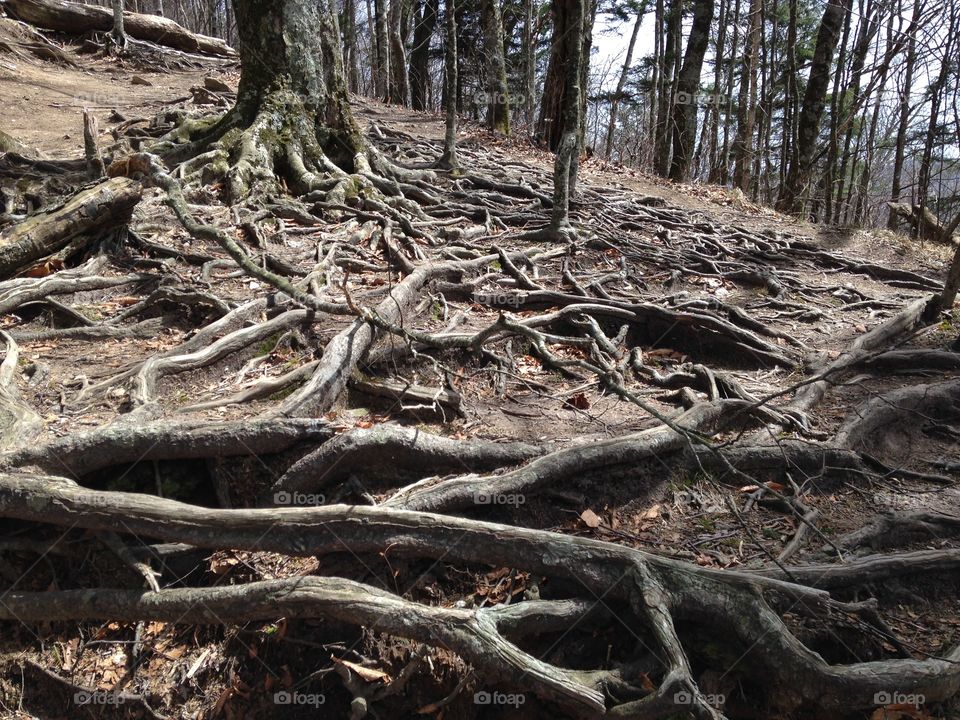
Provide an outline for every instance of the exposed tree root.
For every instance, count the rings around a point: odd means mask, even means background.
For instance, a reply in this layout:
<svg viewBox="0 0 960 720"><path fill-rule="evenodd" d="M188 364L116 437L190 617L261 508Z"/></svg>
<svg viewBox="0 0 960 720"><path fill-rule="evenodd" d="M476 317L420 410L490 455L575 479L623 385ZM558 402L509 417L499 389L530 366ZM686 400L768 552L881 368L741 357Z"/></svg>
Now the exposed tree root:
<svg viewBox="0 0 960 720"><path fill-rule="evenodd" d="M405 471L422 475L425 470L434 473L466 470L483 471L520 463L543 454L543 448L525 443L497 443L485 441L459 441L391 424L386 424L370 430L357 429L341 434L291 466L273 486L272 492L291 491L311 492L346 480L351 474L359 474L365 479L388 478L395 481Z"/></svg>
<svg viewBox="0 0 960 720"><path fill-rule="evenodd" d="M922 694L931 702L951 697L960 687L960 648L941 659L877 661L833 666L796 640L775 609L781 601L812 616L826 617L832 612L862 613L870 608L836 602L825 591L752 574L702 568L598 541L436 515L345 506L276 510L210 510L159 499L120 493L99 493L63 485L52 478L0 475L0 511L5 517L123 532L204 547L224 546L319 556L349 547L354 552L389 552L469 563L498 563L548 576L574 579L606 602L624 601L647 627L659 658L660 688L646 698L608 709L614 716L663 717L667 702L690 704L702 716L722 717L699 692L690 672L688 655L681 624L688 617L715 629L718 639L750 649L749 659L725 669L737 675L762 672L766 680L765 702L784 711L804 706L839 712L874 706L876 693L896 691ZM344 580L300 578L233 588L145 593L86 590L78 593L6 594L3 612L5 617L123 618L168 617L192 607L190 618L205 622L250 619L268 612L319 613L383 628L387 632L450 645L499 679L505 667L525 670L518 682L579 716L595 717L604 711L600 694L575 675L532 659L495 632L497 611L448 611L422 607Z"/></svg>
<svg viewBox="0 0 960 720"><path fill-rule="evenodd" d="M893 513L880 516L868 524L837 539L837 545L846 549L871 548L877 550L887 548L903 547L915 542L927 542L936 539L960 536L960 516L921 511L916 512Z"/></svg>
<svg viewBox="0 0 960 720"><path fill-rule="evenodd" d="M214 423L192 422L113 425L88 433L71 435L43 444L8 452L0 457L0 466L7 468L35 467L45 472L72 477L79 477L105 467L143 461L181 459L200 459L282 452L297 443L321 442L330 438L332 432L324 421L305 419L281 419L277 420L229 423Z"/></svg>
<svg viewBox="0 0 960 720"><path fill-rule="evenodd" d="M909 444L902 443L904 435L921 423L935 423L960 419L960 380L951 380L940 383L910 386L889 392L869 400L856 408L837 434L834 441L838 446L864 450L883 455L892 452L899 454L909 452Z"/></svg>

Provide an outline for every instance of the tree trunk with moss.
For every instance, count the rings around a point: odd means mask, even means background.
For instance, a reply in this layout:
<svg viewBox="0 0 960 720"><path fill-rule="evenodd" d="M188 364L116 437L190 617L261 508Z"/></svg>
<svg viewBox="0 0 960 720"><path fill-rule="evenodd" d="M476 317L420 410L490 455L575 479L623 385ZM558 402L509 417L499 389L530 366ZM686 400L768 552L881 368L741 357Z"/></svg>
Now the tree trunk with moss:
<svg viewBox="0 0 960 720"><path fill-rule="evenodd" d="M220 136L212 163L213 174L225 175L232 200L244 196L263 184L273 190L278 172L283 172L292 189L307 191L324 174L344 175L367 169L363 139L350 111L336 18L327 4L289 0L234 0L241 51L241 74L236 105L207 136Z"/></svg>

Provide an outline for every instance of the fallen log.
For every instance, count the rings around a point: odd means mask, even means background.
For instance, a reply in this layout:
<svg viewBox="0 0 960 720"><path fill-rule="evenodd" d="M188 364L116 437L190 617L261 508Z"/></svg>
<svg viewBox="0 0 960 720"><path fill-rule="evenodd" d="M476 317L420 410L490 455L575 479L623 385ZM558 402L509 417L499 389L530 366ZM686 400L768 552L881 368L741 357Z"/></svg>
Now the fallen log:
<svg viewBox="0 0 960 720"><path fill-rule="evenodd" d="M58 0L3 0L4 7L13 15L21 20L41 28L79 35L91 31L111 31L113 27L113 14L110 8L86 5ZM220 39L193 33L171 20L163 17L124 11L124 31L135 39L152 42L186 52L230 58L238 57L236 51Z"/></svg>
<svg viewBox="0 0 960 720"><path fill-rule="evenodd" d="M902 220L909 222L912 229L922 239L937 242L949 243L953 242L952 234L948 236L944 234L945 226L929 208L914 204L888 202L887 205L893 215Z"/></svg>
<svg viewBox="0 0 960 720"><path fill-rule="evenodd" d="M114 178L80 191L60 207L33 215L18 224L7 227L0 234L0 276L7 276L43 258L64 248L74 240L94 230L103 231L125 224L129 221L134 208L141 198L142 190L140 184L127 178Z"/></svg>

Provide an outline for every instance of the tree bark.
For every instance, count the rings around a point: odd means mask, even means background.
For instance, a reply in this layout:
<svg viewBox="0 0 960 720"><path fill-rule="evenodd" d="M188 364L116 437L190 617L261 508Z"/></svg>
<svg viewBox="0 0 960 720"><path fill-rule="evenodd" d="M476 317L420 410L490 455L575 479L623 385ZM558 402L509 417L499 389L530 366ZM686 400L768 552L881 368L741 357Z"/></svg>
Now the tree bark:
<svg viewBox="0 0 960 720"><path fill-rule="evenodd" d="M679 51L679 38L682 16L682 0L670 0L666 13L664 35L664 55L658 101L658 122L656 127L654 156L655 170L660 176L667 176L670 167L671 141L673 136L671 127L670 112L676 91L676 79L675 66Z"/></svg>
<svg viewBox="0 0 960 720"><path fill-rule="evenodd" d="M756 112L757 84L757 58L761 28L760 22L762 7L762 0L751 0L748 16L748 29L744 42L744 55L741 76L737 120L737 134L733 145L734 165L733 185L745 193L749 191L753 158L753 135Z"/></svg>
<svg viewBox="0 0 960 720"><path fill-rule="evenodd" d="M687 179L690 169L697 132L697 119L700 78L704 58L707 48L714 11L714 0L697 0L694 7L694 17L681 70L678 77L677 90L673 108L673 151L669 175L672 180L679 181Z"/></svg>
<svg viewBox="0 0 960 720"><path fill-rule="evenodd" d="M445 39L445 77L444 84L445 126L444 147L443 154L439 160L438 165L447 169L457 170L457 150L456 146L457 124L457 98L458 78L457 29L455 0L446 0L445 15L446 34Z"/></svg>
<svg viewBox="0 0 960 720"><path fill-rule="evenodd" d="M389 80L390 56L387 25L387 9L386 4L389 0L374 0L375 48L375 61L373 70L375 81L375 93L378 99L385 101L389 100L390 91Z"/></svg>
<svg viewBox="0 0 960 720"><path fill-rule="evenodd" d="M77 193L59 208L35 214L18 224L5 228L0 235L0 276L7 276L67 246L72 240L94 231L100 233L128 223L134 208L141 198L141 188L139 184L126 178L114 178Z"/></svg>
<svg viewBox="0 0 960 720"><path fill-rule="evenodd" d="M569 204L576 187L579 164L580 139L583 120L583 110L581 100L584 57L584 45L583 38L586 31L586 0L555 0L554 5L565 5L564 14L568 21L569 41L563 102L563 132L556 155L554 170L554 189L553 206L549 234L557 239L568 238L572 233L569 217Z"/></svg>
<svg viewBox="0 0 960 720"><path fill-rule="evenodd" d="M804 204L804 196L809 180L832 63L833 56L844 18L849 13L851 0L831 0L824 12L818 33L817 41L808 81L798 122L798 148L795 162L790 165L786 183L781 189L777 205L780 210L794 214L801 214Z"/></svg>
<svg viewBox="0 0 960 720"><path fill-rule="evenodd" d="M348 90L355 93L359 92L359 67L356 32L356 7L355 0L344 0L344 4L341 23L343 42L343 51L344 61L347 72Z"/></svg>
<svg viewBox="0 0 960 720"><path fill-rule="evenodd" d="M350 110L341 54L334 19L328 10L317 3L302 3L295 0L234 0L241 42L241 73L236 110L245 122L252 122L261 111L271 95L288 93L300 100L310 117L305 119L316 131L322 130L327 138L324 147L331 157L351 168L356 155L363 148L363 142ZM299 38L297 43L288 42L289 37Z"/></svg>
<svg viewBox="0 0 960 720"><path fill-rule="evenodd" d="M909 38L905 63L903 84L900 89L900 101L898 127L895 148L894 165L892 174L891 203L899 203L901 191L902 174L905 154L906 140L910 116L910 97L916 60L916 34L912 33ZM913 8L913 24L917 21L923 10L924 0L915 0ZM898 224L896 212L890 207L887 225L888 229L895 230Z"/></svg>
<svg viewBox="0 0 960 720"><path fill-rule="evenodd" d="M391 0L389 13L390 71L390 87L389 98L392 103L404 106L409 105L409 84L407 76L407 66L405 46L404 18L405 12L405 0Z"/></svg>
<svg viewBox="0 0 960 720"><path fill-rule="evenodd" d="M575 3L570 0L554 0L551 4L553 27L551 50L542 96L541 108L536 130L535 139L550 150L557 152L564 134L567 119L565 94L568 87L568 69L571 64L575 64L580 68L581 76L577 83L578 88L585 86L589 64L589 53L590 37L592 30L590 20L591 16L584 12L584 23L575 29L571 15L572 7ZM583 139L583 123L579 123L577 144L579 152ZM581 99L581 108L576 120L585 113L586 101L585 94ZM592 1L588 7L591 11L597 7Z"/></svg>
<svg viewBox="0 0 960 720"><path fill-rule="evenodd" d="M487 123L492 130L506 135L510 135L510 96L507 81L502 18L499 0L480 0L483 33L483 45L486 58L485 68L486 80L484 84L486 89Z"/></svg>
<svg viewBox="0 0 960 720"><path fill-rule="evenodd" d="M113 25L111 35L113 41L118 47L123 48L127 45L127 40L124 28L124 5L123 0L112 0Z"/></svg>
<svg viewBox="0 0 960 720"><path fill-rule="evenodd" d="M410 53L410 84L411 104L414 110L427 110L430 92L429 55L430 46L436 26L439 8L439 0L423 0L419 17L414 30L413 41L413 47Z"/></svg>
<svg viewBox="0 0 960 720"><path fill-rule="evenodd" d="M604 148L604 155L610 160L613 146L613 137L615 130L619 106L632 64L633 53L640 27L646 11L646 3L639 8L628 46L624 62L615 92L611 100L606 138Z"/></svg>

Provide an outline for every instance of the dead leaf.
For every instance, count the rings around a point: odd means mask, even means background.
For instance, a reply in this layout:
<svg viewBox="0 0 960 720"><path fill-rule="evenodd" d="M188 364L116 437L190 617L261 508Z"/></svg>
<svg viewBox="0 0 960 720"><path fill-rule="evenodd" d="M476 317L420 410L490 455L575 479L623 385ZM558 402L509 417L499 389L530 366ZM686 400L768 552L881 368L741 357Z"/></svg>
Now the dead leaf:
<svg viewBox="0 0 960 720"><path fill-rule="evenodd" d="M589 509L585 509L580 516L581 520L590 528L598 528L601 524L601 518L593 511Z"/></svg>
<svg viewBox="0 0 960 720"><path fill-rule="evenodd" d="M583 392L574 395L566 400L564 404L580 410L586 410L590 408L590 402Z"/></svg>
<svg viewBox="0 0 960 720"><path fill-rule="evenodd" d="M356 673L359 677L367 682L374 682L381 681L387 683L391 682L391 678L389 674L380 670L373 668L369 668L346 660L342 660L335 658L332 658L335 662L344 666Z"/></svg>
<svg viewBox="0 0 960 720"><path fill-rule="evenodd" d="M659 519L661 506L659 503L654 505L644 512L640 517L644 520L650 520Z"/></svg>

